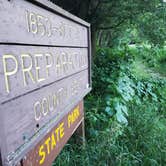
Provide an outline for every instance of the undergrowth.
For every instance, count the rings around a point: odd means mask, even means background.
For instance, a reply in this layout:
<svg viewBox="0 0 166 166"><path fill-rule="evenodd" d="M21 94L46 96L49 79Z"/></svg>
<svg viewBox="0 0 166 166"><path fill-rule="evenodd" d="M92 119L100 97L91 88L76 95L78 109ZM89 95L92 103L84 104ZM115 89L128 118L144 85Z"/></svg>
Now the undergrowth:
<svg viewBox="0 0 166 166"><path fill-rule="evenodd" d="M135 165L142 166L166 166L166 78L163 76L166 74L158 69L165 63L166 57L165 50L160 49L138 48L131 49L127 48L120 49L99 48L93 64L93 91L85 98L85 115L86 143L84 147L76 144L73 137L65 147L59 156L53 164L55 166L125 166L131 166ZM156 75L152 74L152 72L159 73Z"/></svg>

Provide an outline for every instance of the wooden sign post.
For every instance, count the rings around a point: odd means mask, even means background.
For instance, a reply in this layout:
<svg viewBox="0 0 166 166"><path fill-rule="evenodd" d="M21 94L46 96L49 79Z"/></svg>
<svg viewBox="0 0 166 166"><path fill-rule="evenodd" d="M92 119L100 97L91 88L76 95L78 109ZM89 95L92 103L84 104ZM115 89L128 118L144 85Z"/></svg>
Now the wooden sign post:
<svg viewBox="0 0 166 166"><path fill-rule="evenodd" d="M91 56L90 25L86 22L76 17L64 10L46 0L0 0L0 81L0 165L5 166L13 166L17 165L28 166L39 166L37 165L49 166L75 131L79 131L84 125L83 98L91 91Z"/></svg>
<svg viewBox="0 0 166 166"><path fill-rule="evenodd" d="M36 166L40 165L45 166L51 165L55 158L59 153L68 140L79 126L80 125L83 123L84 119L83 106L83 102L80 102L80 103L64 116L55 127L53 127L41 141L30 151L29 152L23 160L21 161L23 166L32 166L30 165Z"/></svg>

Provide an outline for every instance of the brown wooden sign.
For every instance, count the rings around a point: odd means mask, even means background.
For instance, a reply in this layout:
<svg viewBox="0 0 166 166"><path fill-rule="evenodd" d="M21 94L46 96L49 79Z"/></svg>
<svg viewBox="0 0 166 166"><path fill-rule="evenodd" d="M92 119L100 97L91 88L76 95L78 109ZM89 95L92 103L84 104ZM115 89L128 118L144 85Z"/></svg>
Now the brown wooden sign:
<svg viewBox="0 0 166 166"><path fill-rule="evenodd" d="M8 110L3 113L3 119L4 131L3 135L5 139L6 144L4 153L11 155L11 152L20 153L21 145L27 146L26 143L30 141L32 147L33 141L33 136L49 122L54 118L54 123L68 111L67 107L72 106L78 102L88 91L86 86L88 83L88 71L86 70L67 78L66 78L51 85L40 89L37 91L28 94L23 97L20 97L16 99L1 105L1 110ZM39 136L42 137L43 133Z"/></svg>
<svg viewBox="0 0 166 166"><path fill-rule="evenodd" d="M43 139L31 150L28 153L24 158L22 161L23 165L26 166L32 166L30 165L37 166L46 166L51 165L55 158L59 153L68 140L78 127L84 121L83 102L81 102L67 114L46 134L45 135Z"/></svg>
<svg viewBox="0 0 166 166"><path fill-rule="evenodd" d="M3 83L0 87L0 95L1 93L0 103L4 103L16 97L30 92L36 89L38 89L53 83L59 80L86 69L88 69L88 52L87 48L70 48L48 47L20 46L0 45L1 56L0 57L0 71L4 71L0 76L0 82Z"/></svg>
<svg viewBox="0 0 166 166"><path fill-rule="evenodd" d="M88 47L88 37L87 33L88 29L84 26L81 26L82 23L89 27L89 24L79 20L79 24L70 20L72 19L65 18L67 14L63 17L58 14L55 15L53 12L58 12L59 10L64 13L59 13L65 15L63 14L67 12L62 11L57 7L55 7L54 11L46 10L40 7L47 4L47 8L52 8L53 4L52 5L46 0L39 0L39 5L34 5L30 3L25 0L10 0L12 1L4 0L0 0L0 5L1 16L0 23L1 27L0 38L1 42L8 43L20 43L40 45L46 45L69 46ZM17 34L17 39L16 37Z"/></svg>
<svg viewBox="0 0 166 166"><path fill-rule="evenodd" d="M46 0L0 0L0 80L0 165L7 166L13 166L20 162L27 155L27 159L23 160L24 165L45 165L49 165L60 151L77 127L82 122L83 114L82 103L75 107L91 89L91 66L90 25L84 21L74 16L50 2ZM71 113L71 123L69 128L70 116Z"/></svg>

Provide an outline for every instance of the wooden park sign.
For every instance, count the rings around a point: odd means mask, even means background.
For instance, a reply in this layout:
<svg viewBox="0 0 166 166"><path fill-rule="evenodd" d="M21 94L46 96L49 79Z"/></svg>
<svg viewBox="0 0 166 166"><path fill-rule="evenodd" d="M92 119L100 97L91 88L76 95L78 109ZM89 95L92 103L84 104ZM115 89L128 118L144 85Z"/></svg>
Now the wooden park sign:
<svg viewBox="0 0 166 166"><path fill-rule="evenodd" d="M91 90L91 74L90 67L91 61L90 34L90 25L84 21L74 16L50 2L46 0L0 0L0 165L7 166L21 165L26 166L36 166L40 165L49 166L79 125L83 124L84 115L83 110L83 99L87 93Z"/></svg>

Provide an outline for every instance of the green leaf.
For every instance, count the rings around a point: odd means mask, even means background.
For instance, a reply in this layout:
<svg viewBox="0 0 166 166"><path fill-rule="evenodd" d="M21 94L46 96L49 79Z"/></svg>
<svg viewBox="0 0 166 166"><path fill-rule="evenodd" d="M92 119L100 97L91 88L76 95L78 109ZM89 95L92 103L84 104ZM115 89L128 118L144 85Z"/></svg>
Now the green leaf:
<svg viewBox="0 0 166 166"><path fill-rule="evenodd" d="M126 118L123 114L122 111L119 111L116 115L117 121L121 123L128 124L128 122Z"/></svg>
<svg viewBox="0 0 166 166"><path fill-rule="evenodd" d="M127 107L124 105L118 102L117 102L115 107L116 113L116 117L118 122L126 124L128 124L128 122L125 116L129 116L128 115Z"/></svg>
<svg viewBox="0 0 166 166"><path fill-rule="evenodd" d="M107 106L105 110L106 113L110 116L112 116L114 114L113 110L109 107Z"/></svg>

